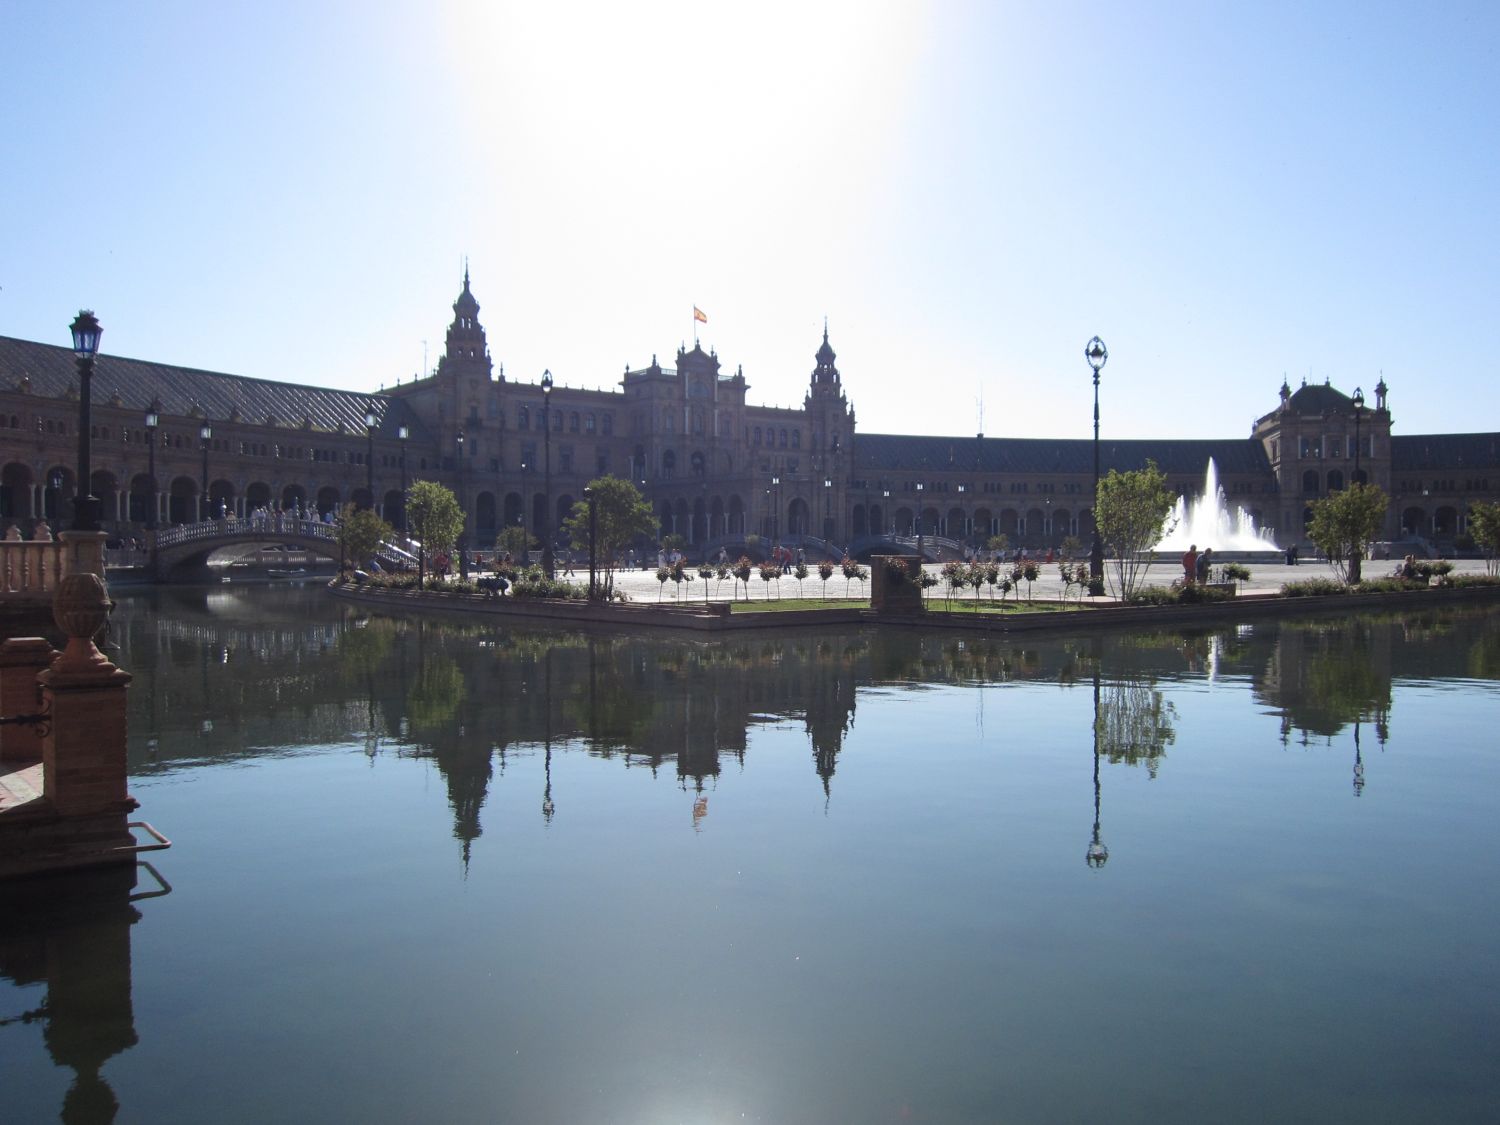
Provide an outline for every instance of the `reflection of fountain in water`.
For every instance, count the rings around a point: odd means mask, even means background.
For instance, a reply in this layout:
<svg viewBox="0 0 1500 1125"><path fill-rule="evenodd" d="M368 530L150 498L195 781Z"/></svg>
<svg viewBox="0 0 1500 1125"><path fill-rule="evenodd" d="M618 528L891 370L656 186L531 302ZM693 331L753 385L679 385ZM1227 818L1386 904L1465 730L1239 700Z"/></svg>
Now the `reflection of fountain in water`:
<svg viewBox="0 0 1500 1125"><path fill-rule="evenodd" d="M1248 511L1238 505L1231 511L1219 482L1216 464L1211 458L1208 463L1202 492L1195 498L1179 497L1174 510L1175 528L1157 544L1156 550L1166 552L1185 551L1195 543L1199 549L1210 547L1217 553L1279 550L1270 529L1257 529Z"/></svg>

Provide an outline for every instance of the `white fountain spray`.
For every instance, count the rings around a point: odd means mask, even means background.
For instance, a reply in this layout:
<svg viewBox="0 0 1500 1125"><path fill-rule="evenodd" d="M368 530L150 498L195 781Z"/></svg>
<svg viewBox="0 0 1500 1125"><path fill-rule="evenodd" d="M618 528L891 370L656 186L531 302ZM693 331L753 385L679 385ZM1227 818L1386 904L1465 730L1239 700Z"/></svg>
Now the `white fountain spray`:
<svg viewBox="0 0 1500 1125"><path fill-rule="evenodd" d="M1248 511L1237 505L1231 511L1219 482L1216 464L1211 458L1206 469L1203 491L1196 497L1179 496L1174 509L1175 528L1157 544L1156 550L1163 552L1185 551L1195 543L1199 549L1210 546L1216 554L1279 550L1271 530L1257 528Z"/></svg>

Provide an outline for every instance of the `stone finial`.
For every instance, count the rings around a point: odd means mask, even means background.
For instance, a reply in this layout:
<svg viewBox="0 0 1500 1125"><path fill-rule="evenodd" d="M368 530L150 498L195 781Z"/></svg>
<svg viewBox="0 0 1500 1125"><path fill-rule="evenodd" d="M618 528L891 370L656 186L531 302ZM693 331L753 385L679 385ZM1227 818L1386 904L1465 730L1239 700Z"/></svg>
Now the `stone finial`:
<svg viewBox="0 0 1500 1125"><path fill-rule="evenodd" d="M22 537L20 529L16 524L12 523L6 526L4 533L4 540L11 542L21 541Z"/></svg>
<svg viewBox="0 0 1500 1125"><path fill-rule="evenodd" d="M89 573L74 573L63 578L57 589L53 605L53 619L68 637L67 646L53 667L60 672L75 672L101 670L112 666L108 660L94 644L93 639L108 619L110 604L104 584L97 575Z"/></svg>
<svg viewBox="0 0 1500 1125"><path fill-rule="evenodd" d="M45 519L40 519L36 524L33 530L33 540L39 542L48 542L52 541L54 537L50 527Z"/></svg>

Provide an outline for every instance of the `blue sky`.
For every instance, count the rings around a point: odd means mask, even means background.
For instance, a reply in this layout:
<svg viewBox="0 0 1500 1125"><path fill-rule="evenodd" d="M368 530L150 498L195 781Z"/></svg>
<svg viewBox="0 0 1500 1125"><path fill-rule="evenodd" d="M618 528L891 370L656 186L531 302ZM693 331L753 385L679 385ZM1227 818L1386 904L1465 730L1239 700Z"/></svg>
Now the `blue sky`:
<svg viewBox="0 0 1500 1125"><path fill-rule="evenodd" d="M289 381L375 390L435 363L467 255L494 357L510 378L602 387L690 339L694 303L711 318L700 336L731 367L743 364L754 402L790 406L803 396L825 317L863 431L973 433L1007 436L1087 436L1092 392L1082 349L1097 332L1111 348L1101 396L1105 437L1235 437L1274 405L1282 376L1370 390L1384 373L1398 432L1497 429L1500 399L1486 344L1500 306L1500 4L789 4L229 3L71 4L9 0L0 6L0 79L5 165L0 182L0 333L62 343L79 306L97 310L108 352Z"/></svg>

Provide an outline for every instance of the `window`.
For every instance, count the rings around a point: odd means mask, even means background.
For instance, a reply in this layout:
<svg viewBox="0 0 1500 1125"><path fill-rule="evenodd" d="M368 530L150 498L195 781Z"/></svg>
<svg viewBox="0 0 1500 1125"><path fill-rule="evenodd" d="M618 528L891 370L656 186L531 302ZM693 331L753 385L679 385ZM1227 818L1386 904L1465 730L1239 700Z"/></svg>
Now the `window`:
<svg viewBox="0 0 1500 1125"><path fill-rule="evenodd" d="M580 414L575 411L570 413L568 431L577 434L580 430Z"/></svg>
<svg viewBox="0 0 1500 1125"><path fill-rule="evenodd" d="M518 408L517 419L517 426L519 430L527 430L529 427L529 408L523 405Z"/></svg>
<svg viewBox="0 0 1500 1125"><path fill-rule="evenodd" d="M800 430L793 430L791 434L791 445L794 450L800 448Z"/></svg>
<svg viewBox="0 0 1500 1125"><path fill-rule="evenodd" d="M753 444L759 447L762 443L762 436L761 429L758 425L754 430Z"/></svg>
<svg viewBox="0 0 1500 1125"><path fill-rule="evenodd" d="M584 422L584 433L591 435L596 432L596 421L594 413L590 412L585 415Z"/></svg>
<svg viewBox="0 0 1500 1125"><path fill-rule="evenodd" d="M788 447L788 435L787 430L783 428L780 430L779 437L779 447L784 449Z"/></svg>
<svg viewBox="0 0 1500 1125"><path fill-rule="evenodd" d="M612 435L613 427L613 421L611 413L603 416L603 426L602 430L603 434L607 436Z"/></svg>

